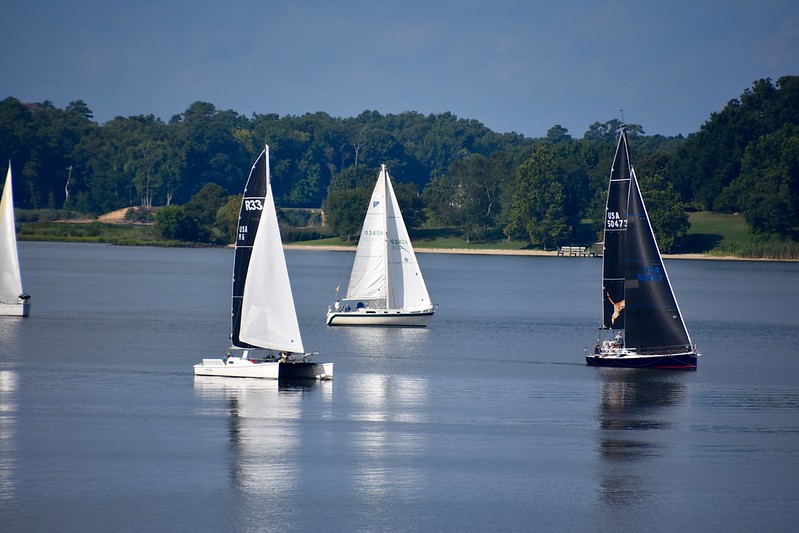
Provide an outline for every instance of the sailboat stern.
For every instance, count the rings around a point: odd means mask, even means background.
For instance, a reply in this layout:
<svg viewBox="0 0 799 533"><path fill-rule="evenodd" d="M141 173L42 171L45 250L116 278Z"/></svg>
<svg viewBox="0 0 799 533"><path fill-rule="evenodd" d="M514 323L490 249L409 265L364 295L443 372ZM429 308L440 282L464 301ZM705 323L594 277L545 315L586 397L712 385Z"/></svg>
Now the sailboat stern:
<svg viewBox="0 0 799 533"><path fill-rule="evenodd" d="M21 317L29 317L31 305L30 296L26 294L21 294L16 303L6 303L0 302L0 316Z"/></svg>
<svg viewBox="0 0 799 533"><path fill-rule="evenodd" d="M308 379L323 380L333 380L333 363L296 362L286 362L284 363L279 363L279 373L278 378L282 380Z"/></svg>

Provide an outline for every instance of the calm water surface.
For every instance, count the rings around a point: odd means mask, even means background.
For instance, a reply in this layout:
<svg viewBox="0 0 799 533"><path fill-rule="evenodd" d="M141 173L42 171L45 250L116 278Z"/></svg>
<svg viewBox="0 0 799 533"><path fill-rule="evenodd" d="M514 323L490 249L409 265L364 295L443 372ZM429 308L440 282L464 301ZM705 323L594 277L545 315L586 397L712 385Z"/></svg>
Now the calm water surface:
<svg viewBox="0 0 799 533"><path fill-rule="evenodd" d="M193 376L191 366L204 356L222 355L227 347L232 251L114 247L88 244L20 243L23 281L34 302L31 318L0 320L0 519L6 531L795 531L799 508L799 264L673 260L666 263L691 334L703 354L697 372L629 371L586 367L582 349L593 345L600 308L600 263L597 259L442 255L420 254L419 259L438 312L427 329L327 328L323 317L337 284L345 285L351 253L290 250L287 255L305 347L336 363L334 382L304 385Z"/></svg>

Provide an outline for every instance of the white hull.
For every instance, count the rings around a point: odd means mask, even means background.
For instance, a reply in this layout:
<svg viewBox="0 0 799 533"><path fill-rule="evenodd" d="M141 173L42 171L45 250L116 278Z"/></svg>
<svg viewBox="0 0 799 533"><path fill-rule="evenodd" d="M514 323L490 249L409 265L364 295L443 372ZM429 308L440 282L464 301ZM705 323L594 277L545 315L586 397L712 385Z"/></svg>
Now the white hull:
<svg viewBox="0 0 799 533"><path fill-rule="evenodd" d="M288 362L268 361L253 361L249 359L237 357L231 357L226 360L220 359L203 359L202 363L194 364L194 375L199 376L213 376L270 379L311 379L328 380L333 378L333 363Z"/></svg>
<svg viewBox="0 0 799 533"><path fill-rule="evenodd" d="M0 316L23 317L29 316L31 303L27 301L23 303L5 304L0 302Z"/></svg>
<svg viewBox="0 0 799 533"><path fill-rule="evenodd" d="M330 326L394 326L417 327L426 327L430 318L434 313L434 309L430 309L419 311L382 310L364 309L346 312L341 311L337 312L332 311L328 313L326 323Z"/></svg>

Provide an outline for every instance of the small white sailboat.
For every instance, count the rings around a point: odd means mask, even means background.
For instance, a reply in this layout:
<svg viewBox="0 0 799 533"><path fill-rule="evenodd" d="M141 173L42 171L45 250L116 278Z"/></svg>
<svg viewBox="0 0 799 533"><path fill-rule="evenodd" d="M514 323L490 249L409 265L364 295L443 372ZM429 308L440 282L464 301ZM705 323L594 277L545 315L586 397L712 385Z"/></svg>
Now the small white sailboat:
<svg viewBox="0 0 799 533"><path fill-rule="evenodd" d="M364 221L353 265L346 295L341 303L337 298L335 305L328 309L326 323L330 326L346 325L397 326L425 327L435 311L436 306L432 304L421 272L385 165L382 165Z"/></svg>
<svg viewBox="0 0 799 533"><path fill-rule="evenodd" d="M23 292L18 256L13 201L12 176L11 165L10 161L0 204L0 316L28 317L30 310L30 296Z"/></svg>
<svg viewBox="0 0 799 533"><path fill-rule="evenodd" d="M235 251L232 292L231 348L225 359L211 358L194 365L194 374L200 376L246 377L277 379L333 379L333 363L316 363L310 360L315 353L306 353L303 346L287 269L270 182L269 163L269 149L267 145L253 165L245 188L239 217Z"/></svg>

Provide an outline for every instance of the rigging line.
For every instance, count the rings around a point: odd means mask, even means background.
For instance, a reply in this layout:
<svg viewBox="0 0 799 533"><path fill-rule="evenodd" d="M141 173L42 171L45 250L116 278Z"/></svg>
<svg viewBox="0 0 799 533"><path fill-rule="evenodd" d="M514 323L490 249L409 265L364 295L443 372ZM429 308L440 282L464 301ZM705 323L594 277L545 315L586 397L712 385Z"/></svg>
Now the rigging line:
<svg viewBox="0 0 799 533"><path fill-rule="evenodd" d="M350 261L345 261L343 268L340 275L339 282L335 291L337 299L343 281L347 280L348 282L346 275L349 269L350 271L354 262L355 252L349 252Z"/></svg>

